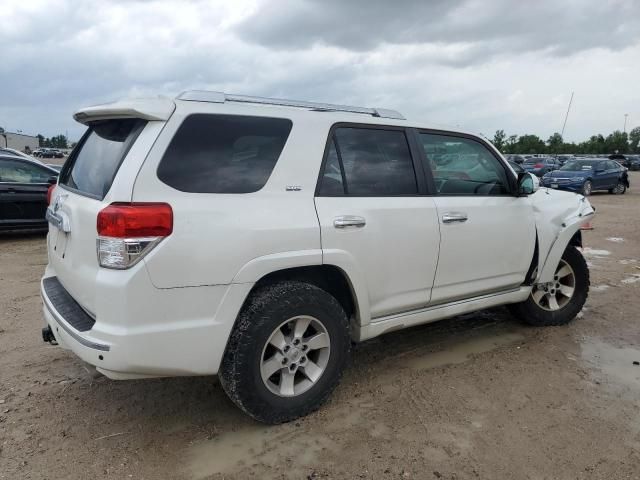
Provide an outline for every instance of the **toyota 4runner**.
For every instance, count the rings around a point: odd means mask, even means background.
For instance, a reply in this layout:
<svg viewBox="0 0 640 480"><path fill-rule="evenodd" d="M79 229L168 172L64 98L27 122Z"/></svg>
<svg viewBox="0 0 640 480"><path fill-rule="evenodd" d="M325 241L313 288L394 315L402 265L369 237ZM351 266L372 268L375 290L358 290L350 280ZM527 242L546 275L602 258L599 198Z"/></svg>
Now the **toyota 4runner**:
<svg viewBox="0 0 640 480"><path fill-rule="evenodd" d="M73 117L88 127L49 192L48 265L41 283L45 322L44 339L69 349L111 379L217 374L226 393L241 409L262 422L277 423L291 420L317 409L337 386L353 344L388 332L498 305L509 305L516 317L532 325L562 325L575 318L588 295L589 273L581 252L581 224L590 220L594 210L582 195L537 188L537 179L527 173L516 174L494 146L476 135L409 122L395 111L242 96L191 90L174 99L129 100L81 109Z"/></svg>

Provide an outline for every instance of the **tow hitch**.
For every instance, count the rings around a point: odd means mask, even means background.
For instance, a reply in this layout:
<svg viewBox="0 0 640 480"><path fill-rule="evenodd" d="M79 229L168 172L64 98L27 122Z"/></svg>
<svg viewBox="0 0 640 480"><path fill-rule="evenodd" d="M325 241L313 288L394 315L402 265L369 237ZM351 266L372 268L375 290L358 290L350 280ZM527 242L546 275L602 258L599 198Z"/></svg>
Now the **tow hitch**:
<svg viewBox="0 0 640 480"><path fill-rule="evenodd" d="M58 343L56 339L50 326L49 326L42 328L42 336L43 340L45 343L49 343L52 345L58 345Z"/></svg>

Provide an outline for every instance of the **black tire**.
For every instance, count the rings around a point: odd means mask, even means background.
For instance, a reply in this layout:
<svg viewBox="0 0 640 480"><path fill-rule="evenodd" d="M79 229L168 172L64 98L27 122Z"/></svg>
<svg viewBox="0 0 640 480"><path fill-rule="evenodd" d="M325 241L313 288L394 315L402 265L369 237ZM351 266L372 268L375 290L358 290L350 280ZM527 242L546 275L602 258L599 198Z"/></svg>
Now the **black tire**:
<svg viewBox="0 0 640 480"><path fill-rule="evenodd" d="M590 180L586 180L583 185L582 188L581 194L585 196L585 197L590 195L592 191L592 183Z"/></svg>
<svg viewBox="0 0 640 480"><path fill-rule="evenodd" d="M568 246L561 258L572 268L575 275L575 279L574 294L566 305L558 310L552 311L546 310L539 306L533 299L531 294L526 301L508 306L512 314L517 318L532 326L553 326L564 325L573 320L582 309L588 296L589 287L590 283L588 266L582 254L573 246Z"/></svg>
<svg viewBox="0 0 640 480"><path fill-rule="evenodd" d="M611 194L617 194L621 195L626 193L627 188L625 183L619 181L615 187L607 191Z"/></svg>
<svg viewBox="0 0 640 480"><path fill-rule="evenodd" d="M284 281L258 288L245 303L237 319L226 348L219 374L221 385L232 401L245 412L258 421L270 424L284 423L306 415L318 409L327 399L338 384L350 356L351 343L349 322L344 310L336 299L325 291L313 285L298 281ZM328 362L323 373L309 389L295 396L285 397L277 395L267 388L261 377L260 367L265 346L272 333L286 320L299 315L307 315L318 319L326 329L330 340L330 346Z"/></svg>

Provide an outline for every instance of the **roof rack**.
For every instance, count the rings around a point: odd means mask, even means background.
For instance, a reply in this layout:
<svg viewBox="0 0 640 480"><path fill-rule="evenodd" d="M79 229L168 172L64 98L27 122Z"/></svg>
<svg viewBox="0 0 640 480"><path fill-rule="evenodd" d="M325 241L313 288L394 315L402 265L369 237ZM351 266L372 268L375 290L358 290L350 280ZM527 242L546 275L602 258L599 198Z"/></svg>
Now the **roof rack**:
<svg viewBox="0 0 640 480"><path fill-rule="evenodd" d="M370 115L375 117L405 120L405 117L400 113L394 110L379 108L370 108L303 101L239 95L227 94L221 92L197 90L190 90L180 94L177 99L188 101L196 101L217 103L234 102L284 106L294 107L307 108L313 111L336 111L363 114Z"/></svg>

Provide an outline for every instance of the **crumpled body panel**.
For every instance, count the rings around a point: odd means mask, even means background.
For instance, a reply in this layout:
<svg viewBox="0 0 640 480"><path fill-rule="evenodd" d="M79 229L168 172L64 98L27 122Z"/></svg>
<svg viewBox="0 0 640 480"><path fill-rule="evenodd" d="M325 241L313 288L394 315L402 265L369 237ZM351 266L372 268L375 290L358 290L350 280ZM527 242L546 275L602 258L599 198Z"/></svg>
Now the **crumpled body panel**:
<svg viewBox="0 0 640 480"><path fill-rule="evenodd" d="M534 215L535 215L539 250L537 282L549 281L549 276L552 277L556 267L563 253L572 237L586 221L590 221L593 217L595 210L583 195L563 191L541 188L531 197Z"/></svg>

